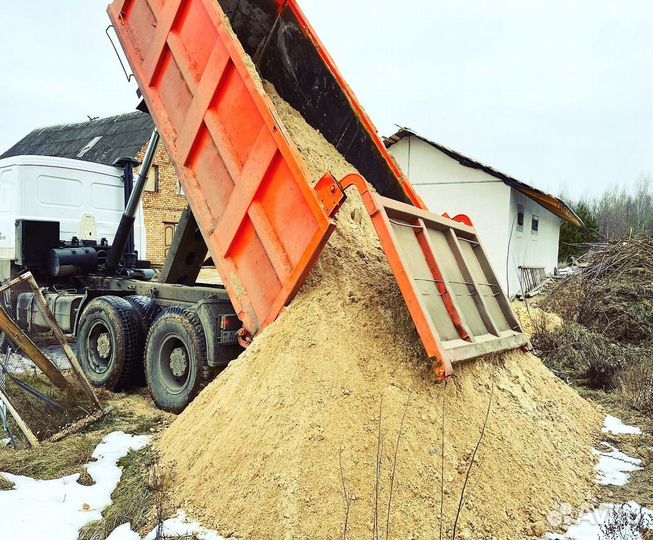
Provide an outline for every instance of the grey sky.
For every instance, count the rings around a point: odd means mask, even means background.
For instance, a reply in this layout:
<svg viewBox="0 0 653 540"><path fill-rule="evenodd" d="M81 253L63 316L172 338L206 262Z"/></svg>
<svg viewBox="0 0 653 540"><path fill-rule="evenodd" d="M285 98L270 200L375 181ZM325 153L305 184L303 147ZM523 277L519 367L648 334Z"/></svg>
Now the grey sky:
<svg viewBox="0 0 653 540"><path fill-rule="evenodd" d="M653 3L649 0L493 0L405 0L401 2L385 0L300 0L303 9L382 134L392 133L396 122L538 187L557 192L563 186L574 196L599 193L612 184L630 182L653 171ZM108 24L103 0L23 0L16 2L3 1L0 10L0 68L0 152L34 128L54 123L81 121L88 115L103 116L131 110L136 105L135 86L127 84L103 30Z"/></svg>

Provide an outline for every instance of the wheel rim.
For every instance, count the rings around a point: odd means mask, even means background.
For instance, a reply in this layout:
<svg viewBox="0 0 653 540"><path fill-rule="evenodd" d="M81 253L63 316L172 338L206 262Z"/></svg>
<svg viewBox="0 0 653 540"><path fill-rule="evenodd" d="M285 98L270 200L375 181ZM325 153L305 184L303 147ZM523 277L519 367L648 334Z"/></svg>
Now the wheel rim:
<svg viewBox="0 0 653 540"><path fill-rule="evenodd" d="M105 375L111 366L113 355L114 345L110 330L104 322L99 320L92 323L86 342L86 348L89 367L92 371L98 375Z"/></svg>
<svg viewBox="0 0 653 540"><path fill-rule="evenodd" d="M191 372L191 364L189 351L184 342L175 334L168 334L162 339L157 356L158 370L160 375L161 382L167 392L174 394L178 394L184 391L187 386Z"/></svg>

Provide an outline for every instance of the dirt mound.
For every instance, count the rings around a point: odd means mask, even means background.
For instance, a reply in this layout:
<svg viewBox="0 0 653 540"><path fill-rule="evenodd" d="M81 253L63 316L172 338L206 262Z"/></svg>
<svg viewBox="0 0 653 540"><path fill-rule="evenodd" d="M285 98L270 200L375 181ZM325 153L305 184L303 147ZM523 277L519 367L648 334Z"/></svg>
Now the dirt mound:
<svg viewBox="0 0 653 540"><path fill-rule="evenodd" d="M518 300L514 300L511 304L513 311L517 317L525 334L530 338L535 334L539 332L553 332L559 329L563 324L563 320L558 315L543 310L529 302L529 303Z"/></svg>
<svg viewBox="0 0 653 540"><path fill-rule="evenodd" d="M466 471L483 426L488 403L492 399L487 429L473 466L459 527L462 537L519 537L543 531L546 515L556 502L568 502L576 506L591 495L593 475L592 434L598 432L602 419L595 409L553 376L535 357L517 352L459 366L447 386L434 383L431 364L425 354L358 194L352 192L338 216L338 226L310 277L290 307L179 416L157 444L163 458L175 469L176 501L208 525L226 534L244 538L342 538L345 519L348 537L384 537L389 518L389 537L435 538L440 530L441 455L444 451L444 536L450 535ZM304 156L315 181L328 169L339 177L354 169L267 86L288 130ZM388 519L388 502L393 475L392 500ZM443 403L445 436L442 440Z"/></svg>

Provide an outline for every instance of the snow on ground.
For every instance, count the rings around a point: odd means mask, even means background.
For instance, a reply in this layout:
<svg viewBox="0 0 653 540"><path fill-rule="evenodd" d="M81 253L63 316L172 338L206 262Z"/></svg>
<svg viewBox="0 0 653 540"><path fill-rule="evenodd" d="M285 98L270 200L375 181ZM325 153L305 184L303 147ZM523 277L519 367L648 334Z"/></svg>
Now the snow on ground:
<svg viewBox="0 0 653 540"><path fill-rule="evenodd" d="M618 450L613 446L606 442L601 442L602 446L608 450L602 451L592 449L593 454L599 456L599 461L595 467L597 474L597 483L601 485L607 485L624 486L628 481L631 473L642 469L640 459L631 457Z"/></svg>
<svg viewBox="0 0 653 540"><path fill-rule="evenodd" d="M637 427L624 424L621 420L613 416L608 415L605 420L603 429L602 430L603 433L611 433L617 435L641 435L642 433L641 429Z"/></svg>
<svg viewBox="0 0 653 540"><path fill-rule="evenodd" d="M59 540L76 540L80 529L85 525L101 518L101 511L111 504L111 496L121 478L122 470L116 463L131 450L140 450L148 444L149 436L139 436L129 435L122 432L115 432L106 436L95 449L92 455L95 460L86 466L88 472L94 481L94 485L86 486L77 483L79 473L54 480L37 480L23 476L18 476L7 473L0 474L15 485L14 489L0 492L0 507L2 511L2 522L0 528L0 540L34 540L38 539Z"/></svg>
<svg viewBox="0 0 653 540"><path fill-rule="evenodd" d="M612 538L622 540L643 540L641 530L653 530L653 511L641 506L634 502L630 502L623 505L619 505L604 503L594 510L586 512L562 535L548 533L547 538L551 540L603 540L607 538Z"/></svg>
<svg viewBox="0 0 653 540"><path fill-rule="evenodd" d="M645 530L653 531L653 510L641 506L635 502L630 502L623 505L604 503L594 510L588 509L582 512L578 520L571 524L564 534L548 533L546 537L551 540L603 540L607 538L613 538L621 540L644 540L640 531ZM592 448L593 454L600 457L595 469L597 474L596 482L601 485L624 486L628 481L631 473L642 469L642 461L625 454L607 442L602 442L603 451ZM602 432L620 435L639 435L643 432L638 428L626 425L618 418L607 415ZM569 507L570 515L574 509Z"/></svg>
<svg viewBox="0 0 653 540"><path fill-rule="evenodd" d="M7 366L8 372L14 375L32 374L41 372L31 360L19 352L12 352L8 359ZM71 369L71 365L62 348L58 346L50 346L43 349L45 356L53 362L59 370L67 370ZM72 349L76 352L75 344L71 344ZM3 354L0 361L5 362L5 358Z"/></svg>
<svg viewBox="0 0 653 540"><path fill-rule="evenodd" d="M155 540L159 530L159 537L168 538L186 537L193 536L199 540L225 540L214 531L204 529L198 522L189 522L183 512L179 511L175 518L168 519L163 522L160 527L156 527L147 535L142 540ZM108 536L106 540L141 540L140 536L132 530L130 524L126 523L117 528Z"/></svg>

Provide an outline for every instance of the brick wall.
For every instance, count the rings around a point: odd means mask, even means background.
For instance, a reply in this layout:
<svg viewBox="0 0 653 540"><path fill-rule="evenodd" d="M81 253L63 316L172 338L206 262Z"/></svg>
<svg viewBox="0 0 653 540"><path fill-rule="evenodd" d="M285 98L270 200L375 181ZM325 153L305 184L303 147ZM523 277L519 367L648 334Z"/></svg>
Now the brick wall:
<svg viewBox="0 0 653 540"><path fill-rule="evenodd" d="M160 142L154 161L154 165L151 171L143 198L144 219L146 228L147 240L147 250L146 259L150 260L153 266L159 267L163 265L174 232L174 228L178 222L183 211L187 207L186 197L179 193L179 186L175 170L165 149L164 145ZM143 159L146 149L146 145L138 154L136 158L140 161Z"/></svg>

